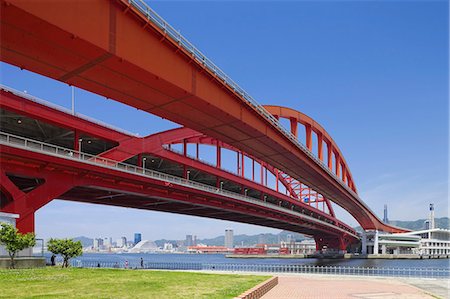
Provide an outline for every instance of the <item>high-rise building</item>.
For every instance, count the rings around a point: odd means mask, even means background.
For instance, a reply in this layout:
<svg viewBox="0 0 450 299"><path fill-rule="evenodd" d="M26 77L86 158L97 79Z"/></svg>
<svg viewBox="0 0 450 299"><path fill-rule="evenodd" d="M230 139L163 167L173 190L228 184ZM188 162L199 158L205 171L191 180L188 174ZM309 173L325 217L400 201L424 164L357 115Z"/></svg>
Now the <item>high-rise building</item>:
<svg viewBox="0 0 450 299"><path fill-rule="evenodd" d="M192 235L186 235L185 245L186 247L190 246L194 246L193 237Z"/></svg>
<svg viewBox="0 0 450 299"><path fill-rule="evenodd" d="M127 241L126 237L122 237L118 239L117 238L116 245L118 248L122 248L127 246Z"/></svg>
<svg viewBox="0 0 450 299"><path fill-rule="evenodd" d="M292 234L287 234L286 241L288 243L290 243L294 241Z"/></svg>
<svg viewBox="0 0 450 299"><path fill-rule="evenodd" d="M110 237L105 237L103 241L103 245L107 248L113 247L112 246L112 238Z"/></svg>
<svg viewBox="0 0 450 299"><path fill-rule="evenodd" d="M384 213L383 222L387 224L389 223L388 217L388 213L387 206L385 203L384 208Z"/></svg>
<svg viewBox="0 0 450 299"><path fill-rule="evenodd" d="M141 233L135 233L134 236L134 243L135 245L139 243L140 241L141 243L142 237Z"/></svg>
<svg viewBox="0 0 450 299"><path fill-rule="evenodd" d="M266 239L264 234L259 234L258 237L258 244L264 244L266 243Z"/></svg>
<svg viewBox="0 0 450 299"><path fill-rule="evenodd" d="M434 229L435 227L434 209L434 204L430 203L429 208L430 213L429 214L429 225L430 229Z"/></svg>
<svg viewBox="0 0 450 299"><path fill-rule="evenodd" d="M93 243L93 247L94 249L98 249L99 247L99 243L97 238L94 238Z"/></svg>
<svg viewBox="0 0 450 299"><path fill-rule="evenodd" d="M224 246L227 248L232 248L234 247L233 230L231 229L226 229L225 232L225 242Z"/></svg>
<svg viewBox="0 0 450 299"><path fill-rule="evenodd" d="M96 249L100 249L104 244L103 240L104 241L102 238L95 238L93 241L93 248Z"/></svg>

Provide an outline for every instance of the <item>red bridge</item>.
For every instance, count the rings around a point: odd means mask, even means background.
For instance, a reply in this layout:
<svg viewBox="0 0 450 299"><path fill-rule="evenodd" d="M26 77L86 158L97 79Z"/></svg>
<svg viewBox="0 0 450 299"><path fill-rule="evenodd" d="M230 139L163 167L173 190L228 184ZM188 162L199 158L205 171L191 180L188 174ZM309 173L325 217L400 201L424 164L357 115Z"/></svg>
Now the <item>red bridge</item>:
<svg viewBox="0 0 450 299"><path fill-rule="evenodd" d="M105 0L73 2L1 0L1 57L2 61L93 92L181 124L185 127L141 138L83 117L79 117L18 92L3 87L0 104L2 115L0 150L1 176L1 211L18 213L20 217L17 224L21 231L34 231L34 212L55 198L211 217L285 229L314 236L319 248L325 246L342 249L358 239L355 230L336 219L330 201L346 209L364 228L395 232L404 230L384 224L359 198L351 172L338 146L322 127L304 114L288 108L273 106L261 106L215 65L141 1ZM216 160L211 164L203 162L201 149L213 146ZM235 156L235 170L222 163L224 154ZM279 118L289 118L290 130L282 128ZM299 127L305 130L305 140L298 140Z"/></svg>

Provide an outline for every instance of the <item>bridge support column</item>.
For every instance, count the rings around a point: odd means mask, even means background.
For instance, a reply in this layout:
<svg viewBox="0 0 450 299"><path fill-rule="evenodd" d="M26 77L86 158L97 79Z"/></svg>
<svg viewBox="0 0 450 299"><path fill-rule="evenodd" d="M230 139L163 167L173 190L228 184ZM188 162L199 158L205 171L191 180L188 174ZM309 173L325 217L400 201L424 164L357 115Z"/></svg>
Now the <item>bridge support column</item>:
<svg viewBox="0 0 450 299"><path fill-rule="evenodd" d="M19 219L17 219L16 226L16 227L21 233L25 233L34 232L35 230L35 212L30 212L29 214L25 215L19 213Z"/></svg>
<svg viewBox="0 0 450 299"><path fill-rule="evenodd" d="M35 186L33 190L28 192L21 190L10 178L6 173L6 171L0 172L0 182L2 193L9 199L0 206L0 211L8 213L18 214L20 216L16 221L16 226L21 233L34 232L35 228L34 220L35 218L35 212L52 200L56 198L72 188L74 185L73 177L60 174L41 173L42 177L38 178L43 181L43 183ZM4 169L3 165L0 166Z"/></svg>
<svg viewBox="0 0 450 299"><path fill-rule="evenodd" d="M365 230L362 234L362 245L361 252L363 255L367 254L367 236Z"/></svg>
<svg viewBox="0 0 450 299"><path fill-rule="evenodd" d="M322 235L318 235L314 237L316 244L316 249L317 251L326 250L336 250L340 252L346 252L347 250L348 245L350 245L350 240L344 236Z"/></svg>

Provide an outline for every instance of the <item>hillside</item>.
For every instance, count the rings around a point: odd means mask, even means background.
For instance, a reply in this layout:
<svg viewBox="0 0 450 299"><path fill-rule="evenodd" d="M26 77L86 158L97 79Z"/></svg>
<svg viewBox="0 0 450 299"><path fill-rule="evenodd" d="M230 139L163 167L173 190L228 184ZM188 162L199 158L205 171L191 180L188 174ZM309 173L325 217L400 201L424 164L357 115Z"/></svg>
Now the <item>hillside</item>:
<svg viewBox="0 0 450 299"><path fill-rule="evenodd" d="M390 224L400 227L413 230L420 230L425 228L424 223L427 219L418 219L420 220L412 221L399 221L395 220L393 221L389 221ZM441 217L443 218L435 218L435 227L437 228L450 229L450 218L446 217Z"/></svg>
<svg viewBox="0 0 450 299"><path fill-rule="evenodd" d="M401 221L397 220L389 221L389 224L403 228L413 230L420 230L425 229L425 224L426 219L418 219L420 220L410 221ZM435 227L437 228L450 229L450 218L446 217L441 217L443 218L435 218ZM358 231L362 231L362 228L359 226L354 228Z"/></svg>
<svg viewBox="0 0 450 299"><path fill-rule="evenodd" d="M234 235L234 244L240 246L249 246L260 243L273 244L279 243L282 240L286 240L289 233L295 240L303 240L307 238L303 235L286 231L283 231L278 234L266 233L267 234L248 235L244 234L238 235ZM211 246L224 246L224 235L213 238L197 239L197 244L205 244ZM162 247L165 243L169 243L176 244L181 242L178 240L170 240L162 239L160 240L156 240L155 242L157 245Z"/></svg>
<svg viewBox="0 0 450 299"><path fill-rule="evenodd" d="M75 241L80 241L83 247L89 247L93 246L93 239L87 237L81 236L80 237L76 237L72 239Z"/></svg>

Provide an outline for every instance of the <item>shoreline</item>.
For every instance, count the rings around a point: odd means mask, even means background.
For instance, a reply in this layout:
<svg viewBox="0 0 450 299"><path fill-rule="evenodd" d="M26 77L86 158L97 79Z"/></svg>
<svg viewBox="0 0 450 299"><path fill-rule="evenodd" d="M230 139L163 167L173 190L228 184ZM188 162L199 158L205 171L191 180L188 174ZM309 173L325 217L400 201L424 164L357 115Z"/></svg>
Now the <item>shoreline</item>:
<svg viewBox="0 0 450 299"><path fill-rule="evenodd" d="M403 260L410 260L433 259L449 259L449 255L437 255L433 256L431 255L427 256L423 255L411 255L401 254L397 255L391 254L380 254L376 255L372 254L364 255L344 254L328 255L307 255L303 254L285 255L248 255L230 254L224 256L227 258L250 259L314 259L377 259Z"/></svg>

